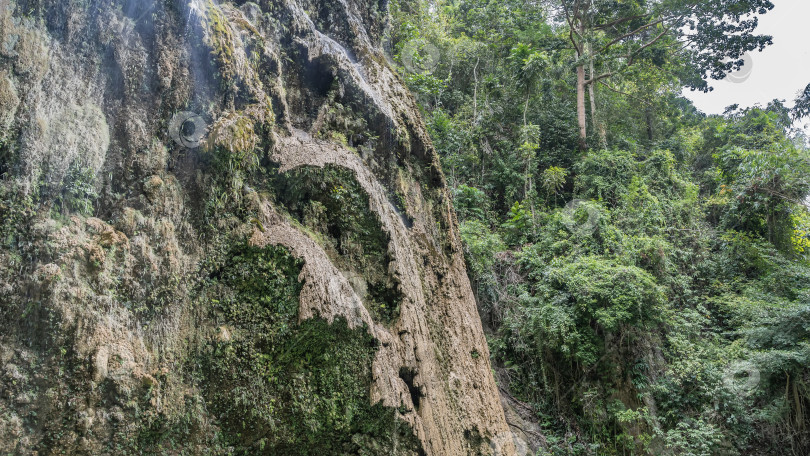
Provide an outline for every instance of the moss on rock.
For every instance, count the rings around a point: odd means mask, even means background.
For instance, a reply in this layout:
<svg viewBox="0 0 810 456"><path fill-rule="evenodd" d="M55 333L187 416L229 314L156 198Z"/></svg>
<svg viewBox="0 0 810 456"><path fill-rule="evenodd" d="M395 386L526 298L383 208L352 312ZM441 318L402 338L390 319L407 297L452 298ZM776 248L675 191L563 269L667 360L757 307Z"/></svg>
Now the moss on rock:
<svg viewBox="0 0 810 456"><path fill-rule="evenodd" d="M200 374L206 401L221 425L223 443L236 449L237 453L301 455L318 454L414 454L419 450L416 440L408 426L398 418L394 409L370 404L371 366L378 342L363 328L350 329L344 319L337 319L331 324L320 318L298 322L298 296L302 287L297 279L302 265L282 247L260 248L240 245L226 255L224 262L211 273L201 296L202 305L210 305L211 315L219 329L199 355Z"/></svg>
<svg viewBox="0 0 810 456"><path fill-rule="evenodd" d="M331 165L323 167L303 167L279 175L275 181L276 197L297 220L326 240L324 247L338 267L342 270L377 321L389 324L397 320L402 299L397 278L389 271L392 259L388 249L389 239L378 218L370 209L367 195L351 170Z"/></svg>
<svg viewBox="0 0 810 456"><path fill-rule="evenodd" d="M6 71L0 71L0 148L8 136L8 132L11 126L18 107L20 103L19 95L11 76Z"/></svg>

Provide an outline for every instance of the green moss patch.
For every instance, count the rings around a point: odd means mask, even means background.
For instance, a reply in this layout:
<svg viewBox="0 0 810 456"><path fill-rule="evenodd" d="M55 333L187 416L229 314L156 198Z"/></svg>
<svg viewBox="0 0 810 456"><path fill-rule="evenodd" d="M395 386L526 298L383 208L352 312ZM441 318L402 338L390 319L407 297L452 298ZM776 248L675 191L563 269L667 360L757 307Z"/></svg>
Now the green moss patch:
<svg viewBox="0 0 810 456"><path fill-rule="evenodd" d="M344 168L328 165L322 168L314 167L302 167L277 177L274 184L277 197L294 218L311 230L319 234L326 250L337 267L347 273L367 308L377 320L389 324L398 318L402 297L398 289L399 283L389 270L389 265L392 260L388 251L389 239L378 218L369 208L368 195L357 181L353 172Z"/></svg>
<svg viewBox="0 0 810 456"><path fill-rule="evenodd" d="M256 248L244 245L234 248L210 276L202 294L205 304L209 306L219 330L199 354L199 372L208 409L218 419L223 443L234 448L237 454L272 454L297 455L322 454L411 454L418 451L418 444L409 427L396 416L396 410L370 403L371 366L378 342L363 328L350 329L344 319L337 319L332 324L317 318L298 323L298 302L301 285L297 280L302 264L281 247Z"/></svg>

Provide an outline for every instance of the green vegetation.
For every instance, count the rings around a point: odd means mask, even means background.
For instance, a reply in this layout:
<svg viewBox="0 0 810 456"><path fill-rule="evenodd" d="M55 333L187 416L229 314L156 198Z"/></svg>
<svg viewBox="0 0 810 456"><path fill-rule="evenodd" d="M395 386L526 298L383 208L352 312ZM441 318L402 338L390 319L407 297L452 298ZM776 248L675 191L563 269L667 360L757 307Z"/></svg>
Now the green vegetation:
<svg viewBox="0 0 810 456"><path fill-rule="evenodd" d="M238 454L283 454L287 455L340 454L388 455L400 451L414 451L418 446L412 432L396 415L396 410L370 403L371 366L377 344L365 327L350 329L345 320L339 319L330 324L321 318L298 322L298 298L301 288L298 277L302 265L280 247L257 248L243 245L235 247L213 271L206 283L200 298L211 311L211 317L219 327L218 333L199 355L197 372L208 407L220 420L222 445L234 447Z"/></svg>
<svg viewBox="0 0 810 456"><path fill-rule="evenodd" d="M13 250L16 246L17 238L21 231L25 230L35 213L34 199L31 194L25 194L12 182L5 180L0 180L0 213L4 214L0 222L0 246Z"/></svg>
<svg viewBox="0 0 810 456"><path fill-rule="evenodd" d="M721 77L737 65L740 52L766 46L771 38L754 35L756 22L743 22L746 12L764 13L774 6L766 1L726 2L556 2L474 1L427 2L403 0L393 4L393 50L404 78L419 100L453 192L470 275L489 337L493 365L514 395L531 406L547 440L539 454L562 455L661 454L684 455L801 455L810 453L810 318L810 268L807 197L810 192L810 157L805 138L791 129L791 120L807 115L807 90L791 111L780 101L744 110L731 106L724 116L704 116L681 95L682 87L708 88L703 76ZM686 37L678 24L698 20L699 33ZM732 39L724 31L735 29L739 37Z"/></svg>
<svg viewBox="0 0 810 456"><path fill-rule="evenodd" d="M75 161L68 170L59 195L55 199L57 206L65 213L71 212L87 216L91 216L94 210L93 205L94 200L98 198L98 194L95 188L96 178L95 173L92 169L81 166Z"/></svg>
<svg viewBox="0 0 810 456"><path fill-rule="evenodd" d="M378 321L391 324L398 318L401 295L398 289L398 281L389 270L391 259L388 249L389 239L376 215L370 210L368 196L355 177L353 171L332 165L321 167L303 167L276 176L274 186L278 199L295 219L317 235L335 265L343 271L355 277L354 284L367 308Z"/></svg>
<svg viewBox="0 0 810 456"><path fill-rule="evenodd" d="M386 70L377 44L384 41L421 108L452 192L469 273L486 330L495 375L543 434L526 427L542 455L810 455L810 153L807 138L792 129L794 120L810 117L810 84L792 106L781 101L706 117L681 95L684 89L708 90L710 81L740 67L742 53L764 48L772 39L756 34L757 19L775 6L768 0L402 0L383 2L50 2L20 0L0 9L0 374L0 446L6 454L138 454L409 455L425 453L402 414L421 413L430 439L446 437L431 423L473 423L479 418L458 413L485 391L420 390L422 383L468 376L447 366L447 335L474 334L449 322L437 288L461 286L453 264L429 256L456 254L442 179L413 114ZM245 240L273 234L278 216L322 247L332 265L313 264L306 277L339 269L378 323L389 327L431 369L385 365L417 410L372 403L372 368L380 341L342 318L299 321L303 263L282 246L257 247ZM346 148L372 171L410 234L398 246L414 245L428 256L418 267L430 311L422 337L398 325L402 298L391 241L357 176L343 166L305 166L280 174L272 153L291 128ZM172 142L169 117L187 109L206 118L205 141L195 148ZM462 434L471 453L489 455L498 438L472 426ZM482 347L459 347L486 368ZM203 132L184 122L183 137Z"/></svg>
<svg viewBox="0 0 810 456"><path fill-rule="evenodd" d="M234 45L234 37L228 20L212 0L208 0L204 6L203 18L206 28L205 32L206 44L211 47L211 55L217 62L219 66L219 76L223 88L231 89L236 83L238 74Z"/></svg>

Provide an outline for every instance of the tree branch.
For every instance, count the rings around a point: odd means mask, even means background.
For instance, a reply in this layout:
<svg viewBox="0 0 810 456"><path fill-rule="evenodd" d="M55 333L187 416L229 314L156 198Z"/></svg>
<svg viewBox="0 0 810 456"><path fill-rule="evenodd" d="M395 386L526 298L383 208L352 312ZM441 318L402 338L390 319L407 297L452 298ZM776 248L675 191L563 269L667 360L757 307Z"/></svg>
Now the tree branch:
<svg viewBox="0 0 810 456"><path fill-rule="evenodd" d="M636 56L645 49L652 45L661 39L665 34L669 32L670 27L666 27L661 33L649 42L645 44L631 54L628 55L629 62L628 65L632 65L635 57Z"/></svg>
<svg viewBox="0 0 810 456"><path fill-rule="evenodd" d="M604 79L608 78L614 75L613 73L609 72L596 77L593 77L585 82L586 86L600 81Z"/></svg>
<svg viewBox="0 0 810 456"><path fill-rule="evenodd" d="M637 34L642 31L648 28L664 22L664 19L660 19L654 22L646 24L636 29L621 36L616 38L601 48L597 53L598 54L602 53L615 44L627 38Z"/></svg>
<svg viewBox="0 0 810 456"><path fill-rule="evenodd" d="M617 89L613 87L602 81L597 81L602 85L612 91L621 95L623 95L636 100L648 107L653 105L648 101Z"/></svg>
<svg viewBox="0 0 810 456"><path fill-rule="evenodd" d="M566 17L566 21L569 26L569 38L577 53L579 54L580 52L579 48L575 39L574 38L575 29L573 20L567 6L566 1L562 1L563 7Z"/></svg>
<svg viewBox="0 0 810 456"><path fill-rule="evenodd" d="M606 29L625 22L650 16L652 14L646 14L644 15L639 15L628 17L618 19L605 24L599 25L592 28L596 31Z"/></svg>

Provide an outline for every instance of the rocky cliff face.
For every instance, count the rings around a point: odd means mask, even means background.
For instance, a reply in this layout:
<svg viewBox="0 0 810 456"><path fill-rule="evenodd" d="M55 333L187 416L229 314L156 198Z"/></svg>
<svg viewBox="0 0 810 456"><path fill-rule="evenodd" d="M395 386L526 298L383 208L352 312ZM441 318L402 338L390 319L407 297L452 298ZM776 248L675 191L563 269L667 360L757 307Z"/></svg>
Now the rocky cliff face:
<svg viewBox="0 0 810 456"><path fill-rule="evenodd" d="M488 351L469 286L450 203L439 165L414 103L382 53L387 3L362 0L303 0L218 3L208 0L0 0L0 435L0 452L24 454L254 453L265 454L514 454L514 449L488 361Z"/></svg>

